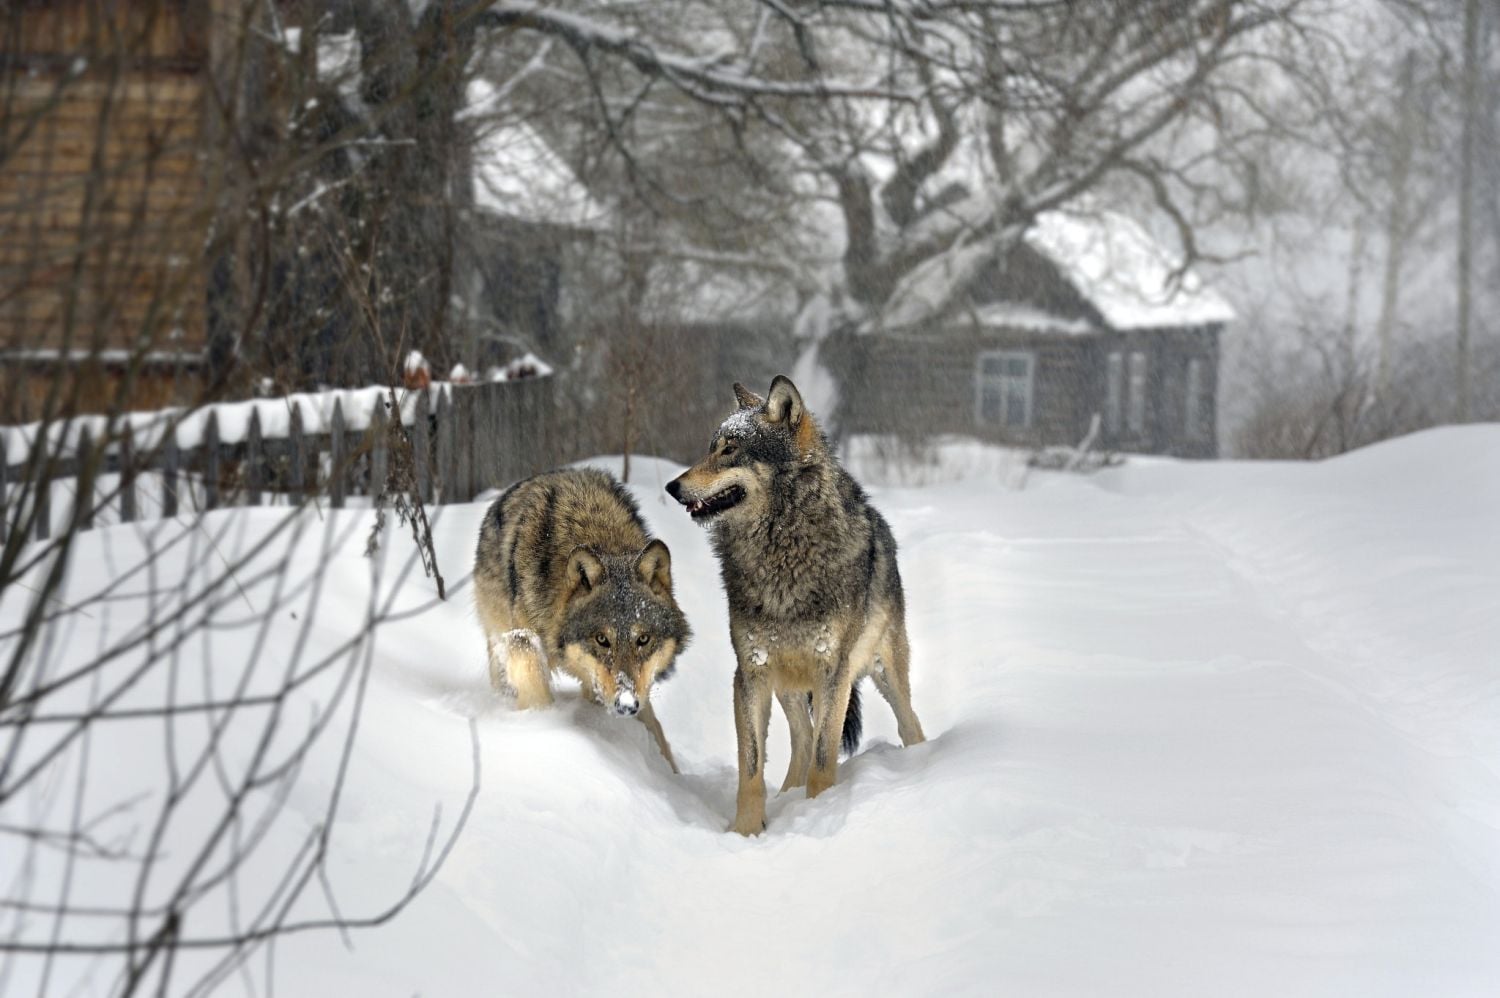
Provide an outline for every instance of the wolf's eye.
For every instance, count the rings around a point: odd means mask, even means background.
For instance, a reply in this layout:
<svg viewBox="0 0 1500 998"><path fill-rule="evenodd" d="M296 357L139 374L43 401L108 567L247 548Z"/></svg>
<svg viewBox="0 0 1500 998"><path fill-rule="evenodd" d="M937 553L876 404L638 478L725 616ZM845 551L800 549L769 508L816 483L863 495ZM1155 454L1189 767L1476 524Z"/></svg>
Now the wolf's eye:
<svg viewBox="0 0 1500 998"><path fill-rule="evenodd" d="M602 647L607 648L610 646L610 642L607 636L602 632L595 635L596 642Z"/></svg>
<svg viewBox="0 0 1500 998"><path fill-rule="evenodd" d="M721 453L721 457L729 457L734 455L738 449L738 445L732 441L724 443Z"/></svg>
<svg viewBox="0 0 1500 998"><path fill-rule="evenodd" d="M641 647L644 647L649 644L651 640L651 636L647 634L641 634L636 640L636 644Z"/></svg>

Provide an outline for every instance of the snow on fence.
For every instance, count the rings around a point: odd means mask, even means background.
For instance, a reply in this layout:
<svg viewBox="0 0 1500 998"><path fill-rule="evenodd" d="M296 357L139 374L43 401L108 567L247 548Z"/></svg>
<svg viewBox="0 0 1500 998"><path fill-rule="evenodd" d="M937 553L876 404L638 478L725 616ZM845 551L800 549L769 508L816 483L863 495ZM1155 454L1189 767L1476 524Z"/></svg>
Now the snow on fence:
<svg viewBox="0 0 1500 998"><path fill-rule="evenodd" d="M73 479L71 522L90 530L107 510L111 521L128 522L224 508L323 497L337 509L351 496L379 494L391 466L392 392L386 388L371 388L219 404L195 410L129 414L112 426L101 416L0 430L0 541L30 517L37 540L47 539L54 530L52 482ZM411 437L412 480L425 503L442 504L471 501L477 494L551 467L555 457L549 433L553 408L553 378L539 377L512 381L436 385L416 391L395 389L396 408ZM151 479L160 512L145 512L139 497ZM47 488L20 488L39 472ZM110 487L100 488L102 478L116 476Z"/></svg>

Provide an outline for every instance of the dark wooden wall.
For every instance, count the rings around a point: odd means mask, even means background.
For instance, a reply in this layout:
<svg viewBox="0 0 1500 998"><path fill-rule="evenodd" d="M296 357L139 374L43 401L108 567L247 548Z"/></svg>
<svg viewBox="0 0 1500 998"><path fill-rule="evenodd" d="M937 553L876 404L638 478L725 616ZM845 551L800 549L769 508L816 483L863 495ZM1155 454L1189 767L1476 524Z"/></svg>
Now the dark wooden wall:
<svg viewBox="0 0 1500 998"><path fill-rule="evenodd" d="M1147 354L1147 387L1143 433L1133 435L1122 425L1120 433L1103 433L1099 446L1126 451L1193 457L1216 457L1216 428L1212 417L1216 404L1219 328L1148 330L1080 335L993 331L955 330L924 338L864 337L859 345L860 354L842 390L842 432L907 435L962 434L1004 444L1027 447L1077 444L1088 431L1092 415L1105 412L1107 357L1110 351ZM992 350L1021 350L1035 355L1031 427L1021 430L979 426L976 415L976 369L979 353ZM1202 358L1209 431L1204 439L1190 439L1186 431L1187 363L1192 356Z"/></svg>
<svg viewBox="0 0 1500 998"><path fill-rule="evenodd" d="M3 17L8 37L0 66L0 101L4 101L0 167L0 349L61 349L84 351L101 347L197 350L203 345L205 284L201 258L205 223L200 139L206 55L204 4L163 0L129 3L60 0L8 5Z"/></svg>

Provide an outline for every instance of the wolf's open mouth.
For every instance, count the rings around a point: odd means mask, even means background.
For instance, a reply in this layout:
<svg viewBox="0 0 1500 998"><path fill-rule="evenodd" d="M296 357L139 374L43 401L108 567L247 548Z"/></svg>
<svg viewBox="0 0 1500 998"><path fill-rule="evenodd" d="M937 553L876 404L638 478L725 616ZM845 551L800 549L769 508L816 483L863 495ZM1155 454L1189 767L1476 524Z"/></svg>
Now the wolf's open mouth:
<svg viewBox="0 0 1500 998"><path fill-rule="evenodd" d="M703 519L724 512L741 502L746 496L745 490L740 485L734 485L706 499L696 500L685 504L690 516L695 519Z"/></svg>

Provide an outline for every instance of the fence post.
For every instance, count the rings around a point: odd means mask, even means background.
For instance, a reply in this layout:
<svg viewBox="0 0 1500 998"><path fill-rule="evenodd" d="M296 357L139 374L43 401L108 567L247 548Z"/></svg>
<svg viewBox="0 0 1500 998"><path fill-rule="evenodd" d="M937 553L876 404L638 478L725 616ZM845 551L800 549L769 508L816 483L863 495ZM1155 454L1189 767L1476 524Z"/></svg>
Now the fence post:
<svg viewBox="0 0 1500 998"><path fill-rule="evenodd" d="M263 436L258 413L258 407L252 407L248 428L245 455L244 476L246 505L257 506L261 505L264 485L264 453Z"/></svg>
<svg viewBox="0 0 1500 998"><path fill-rule="evenodd" d="M558 434L556 428L556 374L540 378L539 395L535 402L533 415L538 424L536 472L546 470L561 463L558 444Z"/></svg>
<svg viewBox="0 0 1500 998"><path fill-rule="evenodd" d="M52 480L47 476L48 461L44 460L39 462L37 467L39 478L35 503L36 509L36 524L35 531L37 540L46 540L50 537L51 497Z"/></svg>
<svg viewBox="0 0 1500 998"><path fill-rule="evenodd" d="M329 500L331 508L342 508L344 504L347 449L344 437L345 423L340 399L335 399L330 428L330 475L328 484Z"/></svg>
<svg viewBox="0 0 1500 998"><path fill-rule="evenodd" d="M414 408L414 420L411 435L415 482L419 500L424 503L431 503L433 494L430 458L429 415L430 389L419 389ZM399 419L399 412L395 414Z"/></svg>
<svg viewBox="0 0 1500 998"><path fill-rule="evenodd" d="M379 497L384 493L388 472L388 435L385 409L386 401L384 397L377 397L374 406L369 423L370 442L369 475L369 496L373 504L379 501ZM394 416L399 421L399 412Z"/></svg>
<svg viewBox="0 0 1500 998"><path fill-rule="evenodd" d="M73 522L78 529L87 530L93 528L94 510L93 496L96 467L93 452L93 443L91 433L86 425L80 428L75 456L76 471Z"/></svg>
<svg viewBox="0 0 1500 998"><path fill-rule="evenodd" d="M476 405L474 433L474 467L472 496L494 486L500 470L499 465L502 459L502 449L499 444L498 431L502 416L497 393L492 390L490 384L481 384L474 387Z"/></svg>
<svg viewBox="0 0 1500 998"><path fill-rule="evenodd" d="M474 400L467 386L454 386L453 391L453 469L453 496L449 503L466 503L469 499L469 487L474 479Z"/></svg>
<svg viewBox="0 0 1500 998"><path fill-rule="evenodd" d="M490 432L493 437L495 460L491 473L491 485L503 488L517 479L517 453L514 436L517 393L515 389L517 383L501 382L490 382L483 387L492 397L495 416Z"/></svg>
<svg viewBox="0 0 1500 998"><path fill-rule="evenodd" d="M137 517L137 472L135 466L135 459L132 428L128 418L124 423L119 439L120 509L120 522L125 523L133 522Z"/></svg>
<svg viewBox="0 0 1500 998"><path fill-rule="evenodd" d="M210 407L204 431L203 448L201 463L203 471L204 510L213 510L218 508L220 496L219 491L220 458L219 447L219 432L216 411Z"/></svg>
<svg viewBox="0 0 1500 998"><path fill-rule="evenodd" d="M178 474L180 455L176 439L175 428L169 426L162 446L162 493L163 515L166 519L177 516L179 507L178 484Z"/></svg>
<svg viewBox="0 0 1500 998"><path fill-rule="evenodd" d="M449 504L455 501L454 496L457 473L454 440L454 411L450 390L440 390L437 407L437 462L435 471L438 488L437 501L442 504Z"/></svg>
<svg viewBox="0 0 1500 998"><path fill-rule="evenodd" d="M300 403L293 402L290 416L288 440L288 474L287 478L288 492L295 497L294 504L300 504L305 490L305 443Z"/></svg>
<svg viewBox="0 0 1500 998"><path fill-rule="evenodd" d="M5 435L0 432L0 545L3 545L8 534L9 511L7 505L8 459L5 443Z"/></svg>

